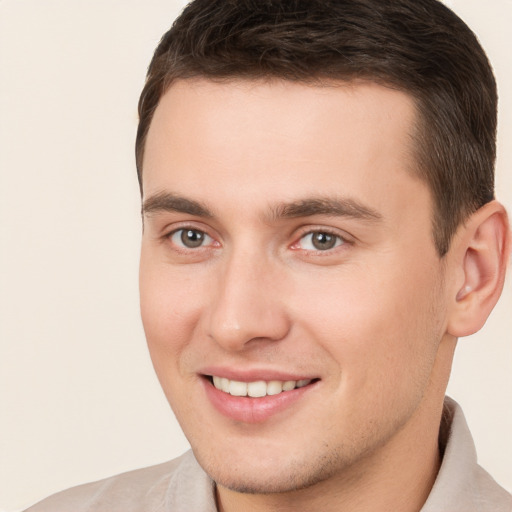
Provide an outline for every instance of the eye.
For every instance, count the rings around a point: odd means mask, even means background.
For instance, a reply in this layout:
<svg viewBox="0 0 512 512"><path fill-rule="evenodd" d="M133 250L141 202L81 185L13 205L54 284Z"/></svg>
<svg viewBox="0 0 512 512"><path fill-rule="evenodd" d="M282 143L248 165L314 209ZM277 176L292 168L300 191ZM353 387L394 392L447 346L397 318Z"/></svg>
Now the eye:
<svg viewBox="0 0 512 512"><path fill-rule="evenodd" d="M299 241L297 245L302 249L314 251L326 251L341 245L346 242L341 237L325 231L316 231L305 234Z"/></svg>
<svg viewBox="0 0 512 512"><path fill-rule="evenodd" d="M196 229L186 228L182 228L184 229L179 229L171 233L170 236L171 242L177 246L182 247L189 249L193 249L201 247L206 245L210 245L213 241L211 237L202 231Z"/></svg>

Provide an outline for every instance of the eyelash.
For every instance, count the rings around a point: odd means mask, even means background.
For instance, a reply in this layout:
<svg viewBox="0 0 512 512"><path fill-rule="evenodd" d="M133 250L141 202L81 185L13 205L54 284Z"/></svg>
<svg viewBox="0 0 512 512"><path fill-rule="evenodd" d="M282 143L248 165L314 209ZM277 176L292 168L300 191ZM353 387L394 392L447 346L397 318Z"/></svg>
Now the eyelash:
<svg viewBox="0 0 512 512"><path fill-rule="evenodd" d="M290 247L293 250L302 250L311 254L315 254L330 253L338 247L352 243L344 237L327 229L314 229L303 233ZM214 238L209 235L203 230L190 226L186 226L170 231L166 236L177 249L181 251L194 251L197 249L207 249L220 245ZM314 240L311 238L315 235L323 235L333 238L333 246L324 249L314 248L307 248L301 247L301 242L307 237L311 237L310 245L314 245ZM193 233L203 238L199 245L192 247L186 246L183 240L186 232ZM206 240L207 245L203 244Z"/></svg>
<svg viewBox="0 0 512 512"><path fill-rule="evenodd" d="M189 226L185 226L174 230L165 236L170 240L172 244L178 248L182 251L193 251L197 249L204 249L208 247L202 243L194 247L188 247L184 244L183 240L183 236L187 233L193 233L197 234L201 237L203 237L203 240L210 241L209 244L210 246L212 241L214 243L213 245L220 245L209 235L204 231L200 229L193 227Z"/></svg>
<svg viewBox="0 0 512 512"><path fill-rule="evenodd" d="M348 239L338 233L324 228L320 228L316 229L311 229L301 234L297 240L289 247L294 250L301 250L309 254L322 255L326 255L330 254L338 248L351 243ZM334 238L334 245L325 249L313 248L307 248L301 247L301 241L305 240L307 236L311 238L310 244L314 246L314 242L312 238L315 235L325 235Z"/></svg>

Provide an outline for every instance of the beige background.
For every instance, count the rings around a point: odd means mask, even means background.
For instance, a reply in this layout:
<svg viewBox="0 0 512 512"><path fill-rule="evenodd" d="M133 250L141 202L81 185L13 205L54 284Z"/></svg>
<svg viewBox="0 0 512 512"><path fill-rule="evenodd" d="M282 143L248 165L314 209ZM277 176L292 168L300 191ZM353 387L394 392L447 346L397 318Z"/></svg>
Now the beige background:
<svg viewBox="0 0 512 512"><path fill-rule="evenodd" d="M133 143L136 126L136 103L152 51L184 2L165 0L0 0L0 363L0 511L14 511L62 488L175 457L187 446L155 379L146 350L138 312L137 271L140 230L138 193L133 160ZM512 352L511 341L512 287L510 278L503 298L483 332L460 342L449 392L465 407L482 463L502 485L512 491ZM512 209L512 35L512 2L508 0L454 0L448 3L475 29L493 61L500 86L500 157L498 163L498 196Z"/></svg>

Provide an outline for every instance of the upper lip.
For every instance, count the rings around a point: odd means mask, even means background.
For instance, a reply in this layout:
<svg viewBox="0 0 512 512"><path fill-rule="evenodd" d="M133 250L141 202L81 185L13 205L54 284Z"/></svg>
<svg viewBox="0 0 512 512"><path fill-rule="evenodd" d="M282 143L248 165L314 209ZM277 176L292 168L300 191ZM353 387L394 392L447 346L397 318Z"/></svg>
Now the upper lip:
<svg viewBox="0 0 512 512"><path fill-rule="evenodd" d="M318 376L299 372L270 369L257 368L249 369L232 368L219 366L209 366L201 369L198 373L207 376L216 376L242 382L269 381L293 381L311 379L318 379Z"/></svg>

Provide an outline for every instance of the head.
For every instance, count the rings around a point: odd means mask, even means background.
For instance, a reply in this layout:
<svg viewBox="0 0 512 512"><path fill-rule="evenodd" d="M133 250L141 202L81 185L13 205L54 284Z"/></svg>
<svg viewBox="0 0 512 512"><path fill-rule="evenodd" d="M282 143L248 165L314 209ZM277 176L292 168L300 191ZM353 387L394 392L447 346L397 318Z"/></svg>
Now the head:
<svg viewBox="0 0 512 512"><path fill-rule="evenodd" d="M404 468L395 485L413 489L412 474L428 486L436 464L437 431L456 338L480 328L498 298L503 281L508 234L504 210L492 199L496 95L494 81L487 60L470 29L441 4L433 0L255 1L199 0L189 5L157 47L140 102L140 122L137 138L137 163L143 198L144 229L141 262L141 310L149 348L159 380L199 460L221 488L262 494L290 492L337 478L349 482L379 474L384 467Z"/></svg>
<svg viewBox="0 0 512 512"><path fill-rule="evenodd" d="M305 83L364 79L403 91L413 98L418 112L413 135L416 164L414 171L429 187L433 200L433 236L440 256L444 255L459 224L469 215L494 198L494 176L497 94L492 70L485 54L472 31L451 11L436 0L396 1L352 0L348 1L296 0L285 2L241 0L223 1L198 0L190 4L162 39L153 57L139 104L140 120L136 143L136 158L139 181L142 190L143 159L146 137L155 110L161 97L174 81L185 78L202 77L214 80L275 78Z"/></svg>

